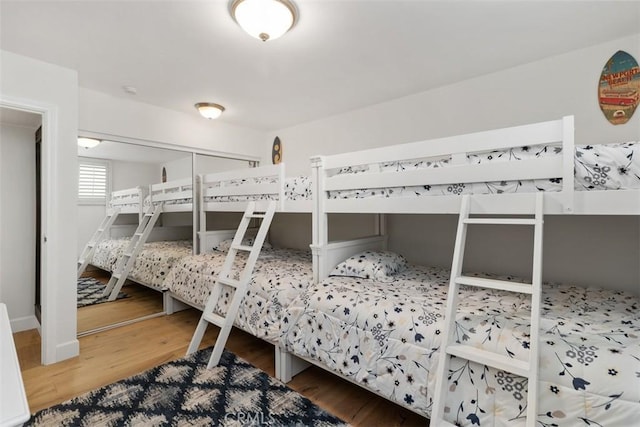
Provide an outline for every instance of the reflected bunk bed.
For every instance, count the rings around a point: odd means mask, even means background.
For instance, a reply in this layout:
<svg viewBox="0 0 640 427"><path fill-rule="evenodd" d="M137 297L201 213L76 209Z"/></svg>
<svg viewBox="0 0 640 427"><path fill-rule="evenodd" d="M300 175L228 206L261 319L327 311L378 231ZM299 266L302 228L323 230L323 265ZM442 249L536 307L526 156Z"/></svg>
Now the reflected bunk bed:
<svg viewBox="0 0 640 427"><path fill-rule="evenodd" d="M400 255L386 251L384 236L372 237L370 251L335 258L329 250L328 213L428 214L460 214L462 194L471 194L471 213L527 214L534 211L536 194L543 190L544 213L558 215L640 215L639 169L635 143L573 147L573 116L560 120L323 157L313 159L313 174L317 184L313 247L316 281L284 309L279 377L286 382L309 362L323 368L426 417L432 416L450 276L448 269L411 265ZM633 425L640 413L640 298L625 292L546 283L542 287L541 315L539 319L538 363L536 411L538 425ZM451 357L447 376L443 376L444 420L453 425L525 425L529 379L458 357ZM531 299L502 290L462 286L450 339L512 359L526 361L531 351ZM605 164L605 160L619 158L621 162Z"/></svg>
<svg viewBox="0 0 640 427"><path fill-rule="evenodd" d="M110 208L105 219L88 245L95 247L88 263L113 273L105 291L111 300L115 299L125 280L128 279L163 293L166 289L162 283L175 262L193 253L192 240L194 226L178 226L157 225L157 221L162 213L193 212L193 194L191 178L149 185L148 189L140 187L112 192ZM122 214L137 214L137 224L113 225L115 218Z"/></svg>

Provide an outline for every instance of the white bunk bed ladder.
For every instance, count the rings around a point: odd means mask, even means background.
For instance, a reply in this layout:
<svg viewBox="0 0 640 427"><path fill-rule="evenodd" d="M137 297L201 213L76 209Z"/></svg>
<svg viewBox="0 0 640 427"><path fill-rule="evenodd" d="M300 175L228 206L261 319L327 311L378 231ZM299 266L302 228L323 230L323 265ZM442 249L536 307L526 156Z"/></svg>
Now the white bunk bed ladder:
<svg viewBox="0 0 640 427"><path fill-rule="evenodd" d="M154 226L163 209L162 204L150 206L142 217L134 234L131 238L122 255L118 260L115 268L103 294L103 296L109 295L108 301L114 301L121 289L135 263L136 258L142 249Z"/></svg>
<svg viewBox="0 0 640 427"><path fill-rule="evenodd" d="M96 247L100 241L102 241L107 234L121 211L117 208L113 208L108 210L106 215L97 229L82 251L78 263L77 277L80 278L94 255Z"/></svg>
<svg viewBox="0 0 640 427"><path fill-rule="evenodd" d="M471 199L469 195L463 196L456 237L446 311L443 341L441 347L434 401L431 418L435 427L455 425L444 420L445 407L449 376L450 356L458 357L528 378L528 392L526 416L526 427L536 426L537 405L539 342L539 329L541 294L543 220L543 193L538 191L535 195L533 218L469 218ZM453 335L457 311L459 286L462 285L503 290L531 295L530 351L528 361L517 360L475 347L454 342ZM462 270L467 228L468 224L527 225L534 226L532 284L474 277L462 276Z"/></svg>
<svg viewBox="0 0 640 427"><path fill-rule="evenodd" d="M187 351L187 355L197 351L209 322L221 328L208 363L207 368L210 369L218 364L241 303L246 293L248 285L252 277L254 267L261 250L273 217L276 207L277 201L270 201L264 213L256 213L256 202L250 202L243 216L216 282L207 301L202 315ZM235 289L231 302L225 316L219 315L214 311L222 294L223 286L231 287ZM254 241L253 246L243 246L242 242L251 220L256 218L261 219L261 223ZM239 272L233 272L234 262L238 251L250 252L243 269Z"/></svg>

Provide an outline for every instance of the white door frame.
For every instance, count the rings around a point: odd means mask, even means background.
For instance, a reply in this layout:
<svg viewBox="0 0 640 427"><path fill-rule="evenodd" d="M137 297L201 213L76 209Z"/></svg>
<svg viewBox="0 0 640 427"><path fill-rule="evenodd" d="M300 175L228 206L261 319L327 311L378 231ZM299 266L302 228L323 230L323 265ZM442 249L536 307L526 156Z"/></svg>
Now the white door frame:
<svg viewBox="0 0 640 427"><path fill-rule="evenodd" d="M57 288L51 285L56 283L53 276L52 266L50 260L55 258L51 253L46 237L50 228L50 212L54 211L56 200L52 195L54 190L51 183L57 172L57 166L54 161L59 144L57 136L58 120L57 106L31 100L14 98L0 95L0 107L24 111L42 115L41 188L41 237L41 294L41 323L40 327L41 341L41 363L45 365L55 363L57 349L55 331L57 312Z"/></svg>

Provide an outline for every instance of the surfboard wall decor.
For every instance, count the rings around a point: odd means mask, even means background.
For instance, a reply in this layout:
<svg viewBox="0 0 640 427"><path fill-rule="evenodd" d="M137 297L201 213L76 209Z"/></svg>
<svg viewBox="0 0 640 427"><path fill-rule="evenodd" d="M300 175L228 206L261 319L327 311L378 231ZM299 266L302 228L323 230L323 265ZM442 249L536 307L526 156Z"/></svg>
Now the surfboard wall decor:
<svg viewBox="0 0 640 427"><path fill-rule="evenodd" d="M601 74L599 83L598 94L600 107L603 113L609 122L615 125L623 124L629 121L640 102L640 68L637 61L629 53L622 51L617 51L606 63Z"/></svg>
<svg viewBox="0 0 640 427"><path fill-rule="evenodd" d="M279 137L276 136L273 143L272 150L272 160L273 164L277 164L281 163L282 159L282 144L279 138Z"/></svg>

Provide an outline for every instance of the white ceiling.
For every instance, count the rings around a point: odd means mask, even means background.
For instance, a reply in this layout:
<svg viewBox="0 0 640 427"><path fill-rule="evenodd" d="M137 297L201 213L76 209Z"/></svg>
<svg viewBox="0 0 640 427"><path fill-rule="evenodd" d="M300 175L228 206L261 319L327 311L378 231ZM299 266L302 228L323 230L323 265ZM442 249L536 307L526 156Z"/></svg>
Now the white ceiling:
<svg viewBox="0 0 640 427"><path fill-rule="evenodd" d="M0 48L78 70L80 86L98 91L196 115L193 104L200 101L217 102L228 108L220 121L260 129L278 129L389 100L640 32L640 1L404 1L294 0L299 11L299 20L291 32L277 40L263 43L245 34L229 16L227 0L193 1L186 0L128 1L22 1L0 0ZM137 87L137 96L126 94L121 88L125 85Z"/></svg>

